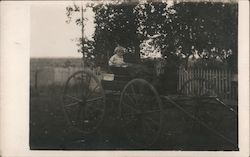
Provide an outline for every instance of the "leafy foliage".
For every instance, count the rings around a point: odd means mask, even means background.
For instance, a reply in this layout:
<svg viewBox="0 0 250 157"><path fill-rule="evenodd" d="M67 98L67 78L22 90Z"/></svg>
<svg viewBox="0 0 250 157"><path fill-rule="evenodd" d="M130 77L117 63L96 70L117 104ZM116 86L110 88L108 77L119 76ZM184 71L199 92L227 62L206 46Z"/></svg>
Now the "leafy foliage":
<svg viewBox="0 0 250 157"><path fill-rule="evenodd" d="M197 50L199 54L208 57L220 56L222 58L228 57L226 52L230 50L237 54L237 5L230 3L210 3L206 2L194 3L186 2L188 3L180 3L175 5L176 15L177 17L174 24L175 30L179 30L175 33L174 32L176 43L176 47L181 46L183 51L187 53L192 49Z"/></svg>
<svg viewBox="0 0 250 157"><path fill-rule="evenodd" d="M87 55L88 59L91 55L98 64L105 64L107 60L113 53L114 48L118 45L128 48L129 53L133 55L138 61L140 57L140 44L149 39L152 40L155 48L160 50L163 57L166 58L170 58L174 56L176 64L180 62L182 58L187 58L195 52L197 53L203 62L215 59L219 57L224 63L226 61L237 68L237 43L238 29L237 31L238 19L238 7L237 3L206 2L176 2L173 6L166 2L157 2L147 1L142 3L137 2L133 3L122 3L118 1L113 3L105 3L91 6L95 14L95 18L96 28L94 36L94 42L87 42L88 50L90 54ZM75 8L67 8L71 11ZM79 24L79 19L75 21Z"/></svg>
<svg viewBox="0 0 250 157"><path fill-rule="evenodd" d="M94 36L94 42L95 40L94 48L95 46L94 52L97 57L97 60L102 61L106 61L113 53L114 48L118 45L120 45L127 48L129 53L137 52L137 59L139 59L139 40L136 32L137 30L137 20L135 15L133 12L135 5L119 4L120 5L108 4L102 4L95 7L94 11L96 15L95 20L96 24L96 28Z"/></svg>

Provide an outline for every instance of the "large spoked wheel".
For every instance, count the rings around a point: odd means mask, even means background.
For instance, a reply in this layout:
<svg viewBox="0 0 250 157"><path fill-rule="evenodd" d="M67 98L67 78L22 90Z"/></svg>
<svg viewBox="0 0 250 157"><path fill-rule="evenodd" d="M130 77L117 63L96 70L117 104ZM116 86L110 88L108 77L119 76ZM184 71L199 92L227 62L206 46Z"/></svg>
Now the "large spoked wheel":
<svg viewBox="0 0 250 157"><path fill-rule="evenodd" d="M122 92L120 100L120 114L122 122L124 132L129 142L134 145L140 147L148 147L152 145L156 141L160 134L162 129L162 125L163 113L161 104L161 100L157 92L153 86L146 81L142 79L134 79L126 84Z"/></svg>
<svg viewBox="0 0 250 157"><path fill-rule="evenodd" d="M105 112L105 98L104 91L101 84L96 75L94 75L90 70L83 70L85 71L80 71L73 74L69 77L67 81L64 89L63 98L63 110L68 124L78 131L79 131L85 134L91 133L95 131L103 120Z"/></svg>
<svg viewBox="0 0 250 157"><path fill-rule="evenodd" d="M216 91L215 87L212 83L205 79L201 78L194 78L187 81L182 85L180 90L179 92L181 95L195 97L217 97L218 95L217 91Z"/></svg>

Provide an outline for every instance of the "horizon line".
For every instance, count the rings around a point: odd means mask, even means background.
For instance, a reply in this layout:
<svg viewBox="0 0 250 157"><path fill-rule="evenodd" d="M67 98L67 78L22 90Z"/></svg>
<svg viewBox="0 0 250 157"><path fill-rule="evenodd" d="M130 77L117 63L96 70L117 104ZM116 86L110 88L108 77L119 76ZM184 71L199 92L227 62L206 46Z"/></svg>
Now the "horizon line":
<svg viewBox="0 0 250 157"><path fill-rule="evenodd" d="M72 56L64 56L66 57L62 56L44 56L38 57L40 56L36 57L38 56L32 56L34 57L30 56L30 60L32 57L32 59L36 59L41 58L48 59L53 58L51 59L56 58L77 58L82 59L82 57Z"/></svg>

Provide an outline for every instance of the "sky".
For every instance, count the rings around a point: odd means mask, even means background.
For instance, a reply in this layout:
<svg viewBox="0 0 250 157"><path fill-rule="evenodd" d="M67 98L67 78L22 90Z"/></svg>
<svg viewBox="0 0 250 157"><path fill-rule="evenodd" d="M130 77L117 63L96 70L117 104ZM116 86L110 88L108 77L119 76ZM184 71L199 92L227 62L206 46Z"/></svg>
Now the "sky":
<svg viewBox="0 0 250 157"><path fill-rule="evenodd" d="M33 57L65 57L78 57L76 58L82 57L81 53L77 52L78 48L75 41L71 41L77 38L81 37L81 26L76 26L74 22L69 23L71 24L66 23L67 18L66 13L66 8L67 6L76 4L80 6L82 3L84 7L87 1L33 1L30 10L30 17L31 15L30 24L30 35L31 33L30 42L30 55L33 59ZM90 39L95 31L94 18L94 14L92 10L88 9L83 16L88 18L88 20L85 24L85 36ZM74 17L79 17L81 16L78 12ZM172 4L171 0L167 2Z"/></svg>
<svg viewBox="0 0 250 157"><path fill-rule="evenodd" d="M66 13L66 7L74 3L69 1L65 2L60 1L56 2L51 2L47 1L45 2L36 2L31 5L30 12L31 19L30 20L30 27L31 33L30 31L31 36L30 41L30 56L33 57L81 57L81 53L77 52L78 47L76 46L76 42L71 40L81 36L81 27L75 25L73 22L69 24L66 23L67 18ZM89 38L91 37L94 31L94 25L93 21L94 13L90 11L86 11L86 16L90 18L85 27L86 27L85 35Z"/></svg>

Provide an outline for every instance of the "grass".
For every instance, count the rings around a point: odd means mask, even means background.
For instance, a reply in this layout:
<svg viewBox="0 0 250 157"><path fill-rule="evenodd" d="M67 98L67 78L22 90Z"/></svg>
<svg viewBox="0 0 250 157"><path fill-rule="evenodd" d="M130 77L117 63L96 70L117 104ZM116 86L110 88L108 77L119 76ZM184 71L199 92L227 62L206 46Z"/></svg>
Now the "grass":
<svg viewBox="0 0 250 157"><path fill-rule="evenodd" d="M128 143L123 133L127 131L121 127L121 122L118 117L118 103L116 98L111 95L107 100L106 104L107 108L106 115L102 124L97 131L89 135L84 135L78 132L74 131L71 127L67 125L66 120L63 114L62 106L62 95L63 87L59 86L49 86L35 90L31 87L30 102L30 148L35 150L39 149L46 150L55 150L59 149L74 150L109 150L140 149ZM174 106L168 102L164 102L164 120L163 130L158 140L148 149L157 150L238 150L238 148L233 146L229 143L215 135L200 125L192 122L193 121ZM200 109L200 115L205 115L210 111L210 115L214 115L216 119L209 118L205 117L203 120L208 122L212 126L216 122L220 121L219 127L215 128L237 143L237 118L232 118L232 115L228 111L223 108L217 107L210 107L215 105L211 103L205 106ZM180 102L187 110L192 112L194 108L192 106L196 103L192 100ZM191 108L187 108L186 106L191 106Z"/></svg>

